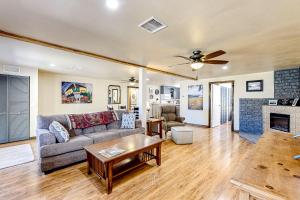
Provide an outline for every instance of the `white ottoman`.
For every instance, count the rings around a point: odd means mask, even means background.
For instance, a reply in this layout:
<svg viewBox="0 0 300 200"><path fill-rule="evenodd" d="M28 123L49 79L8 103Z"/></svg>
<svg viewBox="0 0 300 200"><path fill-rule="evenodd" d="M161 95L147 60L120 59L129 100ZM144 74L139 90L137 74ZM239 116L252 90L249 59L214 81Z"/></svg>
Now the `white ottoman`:
<svg viewBox="0 0 300 200"><path fill-rule="evenodd" d="M179 127L172 127L171 130L171 136L173 141L177 144L189 144L193 143L193 132L191 128L186 127L182 126L177 126Z"/></svg>

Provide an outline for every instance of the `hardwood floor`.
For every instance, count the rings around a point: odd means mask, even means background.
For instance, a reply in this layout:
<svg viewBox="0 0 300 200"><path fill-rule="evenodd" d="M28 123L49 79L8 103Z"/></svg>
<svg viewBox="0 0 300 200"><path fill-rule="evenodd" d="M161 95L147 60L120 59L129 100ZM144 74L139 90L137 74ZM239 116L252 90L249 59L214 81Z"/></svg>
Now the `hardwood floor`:
<svg viewBox="0 0 300 200"><path fill-rule="evenodd" d="M254 146L241 138L240 139L238 134L232 133L229 125L223 125L217 128L211 129L197 127L193 127L194 131L194 143L191 145L176 145L169 139L162 144L162 163L160 167L156 166L155 162L150 162L146 165L119 178L114 182L113 191L110 195L106 194L105 187L95 175L87 175L86 161L54 172L47 175L40 174L36 161L18 166L0 170L0 199L31 199L73 199L130 199L134 200L141 199L168 199L172 200L177 199L203 199L210 200L217 199L222 200L237 199L237 190L231 186L230 180L236 168L246 155ZM29 141L35 151L35 140ZM0 145L1 147L18 144L12 144Z"/></svg>

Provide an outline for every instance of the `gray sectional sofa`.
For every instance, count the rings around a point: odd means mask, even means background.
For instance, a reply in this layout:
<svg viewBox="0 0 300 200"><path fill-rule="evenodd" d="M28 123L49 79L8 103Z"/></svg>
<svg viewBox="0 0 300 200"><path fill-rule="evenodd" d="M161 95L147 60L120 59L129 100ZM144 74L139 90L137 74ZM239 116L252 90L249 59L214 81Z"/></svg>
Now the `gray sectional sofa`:
<svg viewBox="0 0 300 200"><path fill-rule="evenodd" d="M42 172L48 172L58 168L82 161L86 160L86 155L85 151L83 147L91 144L105 141L134 134L144 134L145 130L142 126L141 121L137 120L135 129L121 129L122 113L125 111L116 111L119 117L119 120L107 125L103 125L95 126L83 129L76 129L72 130L73 137L71 137L69 141L65 143L58 143L54 135L49 132L49 126L53 121L57 121L63 125L63 126L68 127L67 117L64 115L38 116L37 120L37 124L36 137L40 168Z"/></svg>

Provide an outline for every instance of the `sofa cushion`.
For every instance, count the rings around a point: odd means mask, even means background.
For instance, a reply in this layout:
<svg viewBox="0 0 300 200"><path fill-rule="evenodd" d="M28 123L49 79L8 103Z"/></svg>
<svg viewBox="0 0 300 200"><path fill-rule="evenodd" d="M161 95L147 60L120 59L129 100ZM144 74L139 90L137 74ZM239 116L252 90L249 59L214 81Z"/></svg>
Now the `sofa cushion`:
<svg viewBox="0 0 300 200"><path fill-rule="evenodd" d="M70 137L69 132L65 129L66 128L59 123L60 122L54 121L50 124L49 129L50 133L54 134L56 138L59 143L64 143L69 141Z"/></svg>
<svg viewBox="0 0 300 200"><path fill-rule="evenodd" d="M145 133L145 129L143 128L137 128L135 129L112 129L105 131L96 133L86 134L85 136L92 138L94 141L94 143L105 142L103 141L111 140L117 138L126 136L136 134L143 134Z"/></svg>
<svg viewBox="0 0 300 200"><path fill-rule="evenodd" d="M99 132L107 130L107 129L106 125L97 125L99 126L94 126L94 132Z"/></svg>
<svg viewBox="0 0 300 200"><path fill-rule="evenodd" d="M122 116L122 121L121 128L124 129L124 128L127 129L134 129L135 127L135 119L136 117L134 113L130 113L126 114L124 113Z"/></svg>
<svg viewBox="0 0 300 200"><path fill-rule="evenodd" d="M49 145L42 146L40 150L40 154L42 158L58 155L74 151L81 150L83 149L83 147L88 145L93 144L93 140L90 138L83 135L78 136L72 137L71 137L69 141L65 143L57 143Z"/></svg>
<svg viewBox="0 0 300 200"><path fill-rule="evenodd" d="M36 132L36 137L37 139L36 140L39 148L40 147L46 145L55 144L56 142L56 137L52 134L50 133L48 129L37 129Z"/></svg>
<svg viewBox="0 0 300 200"><path fill-rule="evenodd" d="M164 113L176 113L176 106L174 105L163 105L161 108L161 112Z"/></svg>
<svg viewBox="0 0 300 200"><path fill-rule="evenodd" d="M145 129L143 128L136 128L134 129L120 129L117 131L121 137L124 137L129 135L138 134L143 134L145 133Z"/></svg>
<svg viewBox="0 0 300 200"><path fill-rule="evenodd" d="M115 110L116 115L117 113L118 120L122 121L122 117L124 113L125 114L130 113L126 110Z"/></svg>
<svg viewBox="0 0 300 200"><path fill-rule="evenodd" d="M37 129L48 129L50 125L53 121L56 121L63 125L64 127L68 127L68 121L65 115L56 115L44 116L41 115L37 116Z"/></svg>
<svg viewBox="0 0 300 200"><path fill-rule="evenodd" d="M118 132L114 131L114 129L109 130L95 133L86 134L85 136L91 138L93 141L93 143L97 143L106 141L111 140L117 138L119 138L120 137Z"/></svg>
<svg viewBox="0 0 300 200"><path fill-rule="evenodd" d="M107 125L107 128L108 130L113 129L119 129L121 126L121 120L117 120L119 121L115 121Z"/></svg>
<svg viewBox="0 0 300 200"><path fill-rule="evenodd" d="M179 122L175 121L169 121L168 123L167 121L167 126L170 127L180 126L184 126L184 123Z"/></svg>
<svg viewBox="0 0 300 200"><path fill-rule="evenodd" d="M82 129L82 133L84 134L88 134L92 133L99 132L107 130L106 125L96 125L98 126L94 126Z"/></svg>
<svg viewBox="0 0 300 200"><path fill-rule="evenodd" d="M162 113L161 116L167 121L169 121L168 117L168 113Z"/></svg>
<svg viewBox="0 0 300 200"><path fill-rule="evenodd" d="M83 129L73 129L75 134L75 135L79 136L77 135L82 135L83 133Z"/></svg>
<svg viewBox="0 0 300 200"><path fill-rule="evenodd" d="M168 113L168 121L176 121L176 117L177 117L175 113Z"/></svg>

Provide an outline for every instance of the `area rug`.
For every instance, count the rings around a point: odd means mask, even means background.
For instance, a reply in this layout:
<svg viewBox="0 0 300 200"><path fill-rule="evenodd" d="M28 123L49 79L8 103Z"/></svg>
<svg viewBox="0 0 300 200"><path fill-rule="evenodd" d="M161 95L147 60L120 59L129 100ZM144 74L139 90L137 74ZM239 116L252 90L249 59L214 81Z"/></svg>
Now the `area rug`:
<svg viewBox="0 0 300 200"><path fill-rule="evenodd" d="M259 139L261 136L262 135L257 134L253 134L240 132L239 134L240 136L241 137L252 143L256 144Z"/></svg>
<svg viewBox="0 0 300 200"><path fill-rule="evenodd" d="M17 146L6 147L0 148L0 169L1 169L18 165L30 162L34 160L34 157L30 144L25 144L21 145L15 145Z"/></svg>

